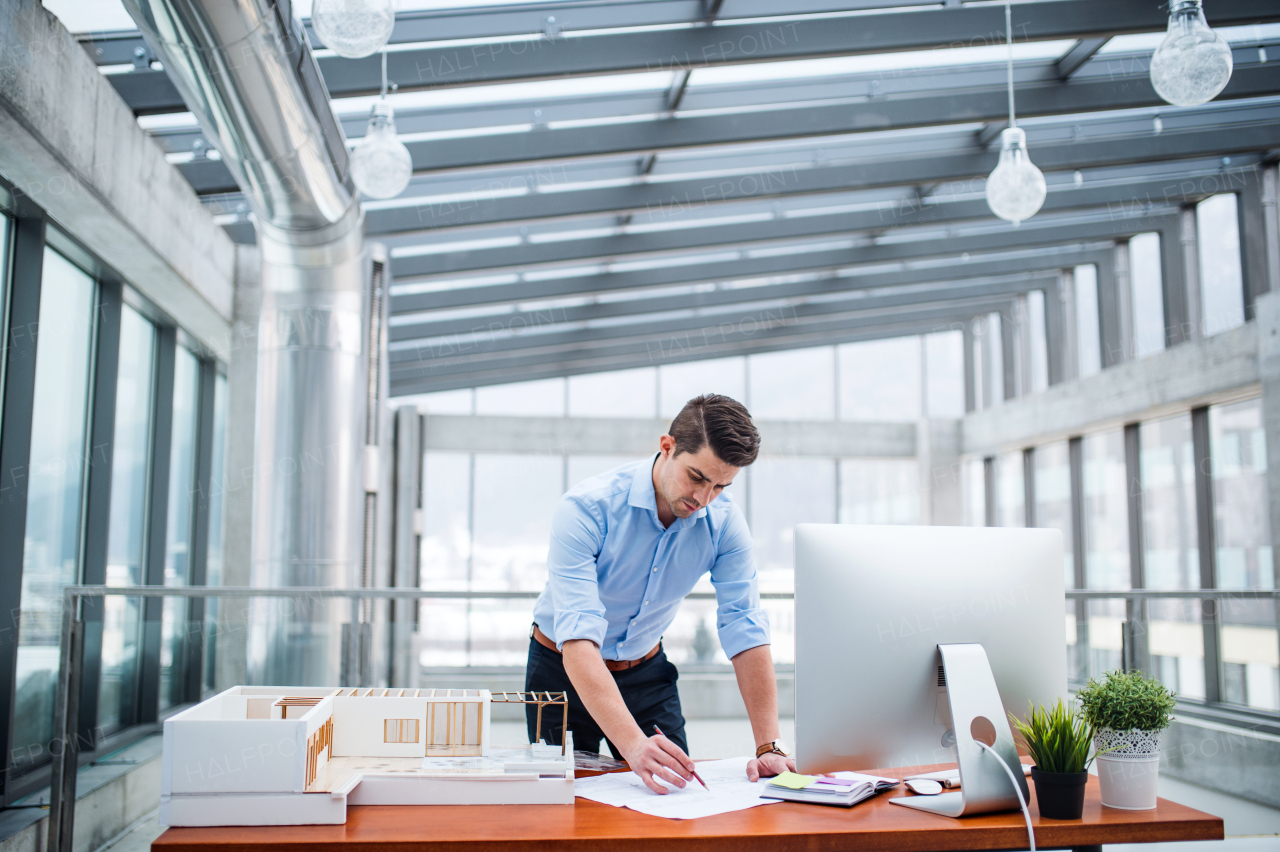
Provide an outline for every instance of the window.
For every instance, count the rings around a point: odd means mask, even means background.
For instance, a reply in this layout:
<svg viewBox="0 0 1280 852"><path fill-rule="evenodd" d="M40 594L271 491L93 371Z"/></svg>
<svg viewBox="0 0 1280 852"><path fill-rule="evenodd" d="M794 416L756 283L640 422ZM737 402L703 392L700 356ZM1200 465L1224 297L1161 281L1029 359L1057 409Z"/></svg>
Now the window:
<svg viewBox="0 0 1280 852"><path fill-rule="evenodd" d="M839 415L842 420L885 421L917 421L922 416L922 359L921 338L912 336L848 344L837 347L839 375Z"/></svg>
<svg viewBox="0 0 1280 852"><path fill-rule="evenodd" d="M1161 235L1154 233L1135 235L1129 242L1132 316L1135 357L1140 358L1164 350L1166 321L1164 315L1161 258Z"/></svg>
<svg viewBox="0 0 1280 852"><path fill-rule="evenodd" d="M1024 376L1021 385L1031 393L1040 393L1048 388L1048 350L1045 299L1044 291L1037 290L1028 293L1025 302L1026 309L1025 316L1026 331L1022 338L1025 342L1027 350L1023 365Z"/></svg>
<svg viewBox="0 0 1280 852"><path fill-rule="evenodd" d="M1097 268L1091 264L1074 267L1073 276L1076 328L1077 376L1084 377L1101 371L1101 351L1100 320L1098 307Z"/></svg>
<svg viewBox="0 0 1280 852"><path fill-rule="evenodd" d="M1207 336L1242 325L1245 321L1239 231L1236 195L1228 193L1213 196L1197 204L1196 213L1202 328L1202 334Z"/></svg>
<svg viewBox="0 0 1280 852"><path fill-rule="evenodd" d="M834 350L831 346L748 356L748 400L744 401L756 420L830 420L834 418Z"/></svg>
<svg viewBox="0 0 1280 852"><path fill-rule="evenodd" d="M567 487L571 488L586 479L608 471L625 463L637 461L637 457L629 456L584 456L570 456L567 460ZM657 449L655 444L655 454Z"/></svg>
<svg viewBox="0 0 1280 852"><path fill-rule="evenodd" d="M472 463L470 453L428 452L424 454L423 489L423 512L424 526L421 542L420 582L423 588L458 590L466 590L472 550L471 527L471 497ZM467 607L462 603L421 601L419 621L424 650L421 655L421 664L429 666L467 666Z"/></svg>
<svg viewBox="0 0 1280 852"><path fill-rule="evenodd" d="M1142 502L1145 586L1154 589L1198 589L1200 575L1197 536L1195 490L1195 468L1191 418L1187 413L1170 418L1143 423L1140 427Z"/></svg>
<svg viewBox="0 0 1280 852"><path fill-rule="evenodd" d="M88 417L97 289L94 280L59 254L47 248L44 252L36 359L25 536L13 730L10 743L13 766L20 769L46 760L53 731L53 705L58 666L63 586L77 582L81 573L82 508L87 456Z"/></svg>
<svg viewBox="0 0 1280 852"><path fill-rule="evenodd" d="M182 346L177 346L175 354L165 553L163 580L165 586L185 586L190 584L193 510L196 490L196 450L199 418L200 366L196 356ZM192 629L188 619L190 605L187 599L169 598L164 601L162 626L160 706L163 710L185 701L187 637Z"/></svg>
<svg viewBox="0 0 1280 852"><path fill-rule="evenodd" d="M919 463L914 459L844 459L839 462L840 491L839 522L857 524L917 524L921 522Z"/></svg>
<svg viewBox="0 0 1280 852"><path fill-rule="evenodd" d="M156 333L154 326L129 305L122 307L116 398L106 585L116 586L140 585L146 582L146 538L148 507ZM142 601L136 598L106 597L103 603L103 630L98 725L107 732L136 720L137 679L141 656Z"/></svg>
<svg viewBox="0 0 1280 852"><path fill-rule="evenodd" d="M996 506L996 525L1003 527L1026 527L1024 468L1024 457L1022 451L1014 451L1001 454L995 458Z"/></svg>
<svg viewBox="0 0 1280 852"><path fill-rule="evenodd" d="M604 372L568 377L568 414L572 417L625 417L650 418L656 415L657 372L653 367L644 369Z"/></svg>
<svg viewBox="0 0 1280 852"><path fill-rule="evenodd" d="M925 358L926 416L933 418L959 418L965 415L964 338L962 330L953 330L924 336Z"/></svg>
<svg viewBox="0 0 1280 852"><path fill-rule="evenodd" d="M10 264L9 260L10 228L10 218L0 213L0 328L8 329L9 279ZM3 417L4 382L7 346L0 346L0 417Z"/></svg>
<svg viewBox="0 0 1280 852"><path fill-rule="evenodd" d="M663 418L674 418L690 399L705 393L717 393L728 396L745 404L746 398L745 377L745 358L737 357L660 366L658 370L659 393L661 397L659 416Z"/></svg>
<svg viewBox="0 0 1280 852"><path fill-rule="evenodd" d="M212 438L209 493L207 554L206 559L206 586L222 586L224 564L224 515L227 491L226 457L227 403L227 378L219 373L214 380L214 409L212 413ZM216 671L217 626L220 602L215 598L208 598L205 605L206 635L205 662L205 689L215 689L217 684Z"/></svg>
<svg viewBox="0 0 1280 852"><path fill-rule="evenodd" d="M1122 431L1117 429L1085 436L1083 440L1084 530L1087 587L1091 589L1126 589L1130 587L1127 520L1128 516L1126 474Z"/></svg>
<svg viewBox="0 0 1280 852"><path fill-rule="evenodd" d="M565 378L551 379L475 388L475 414L484 415L565 416Z"/></svg>
<svg viewBox="0 0 1280 852"><path fill-rule="evenodd" d="M960 475L964 514L964 524L968 526L986 526L986 496L985 467L983 458L968 458L961 461Z"/></svg>
<svg viewBox="0 0 1280 852"><path fill-rule="evenodd" d="M1036 526L1061 530L1063 534L1065 588L1074 587L1074 573L1070 467L1068 444L1062 441L1036 447L1033 454L1035 503L1034 514Z"/></svg>
<svg viewBox="0 0 1280 852"><path fill-rule="evenodd" d="M1275 589L1275 576L1270 542L1269 503L1266 480L1267 462L1261 399L1252 400L1209 408L1209 421L1213 482L1218 587L1226 589Z"/></svg>

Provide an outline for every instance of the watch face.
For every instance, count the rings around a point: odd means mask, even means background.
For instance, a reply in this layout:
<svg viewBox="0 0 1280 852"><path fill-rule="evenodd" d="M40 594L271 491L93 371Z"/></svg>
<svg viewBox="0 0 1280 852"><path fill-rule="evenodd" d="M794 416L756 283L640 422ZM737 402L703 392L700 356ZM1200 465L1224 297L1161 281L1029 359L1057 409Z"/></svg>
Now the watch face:
<svg viewBox="0 0 1280 852"><path fill-rule="evenodd" d="M791 751L785 740L779 739L774 741L773 745L775 750L785 756L790 756Z"/></svg>

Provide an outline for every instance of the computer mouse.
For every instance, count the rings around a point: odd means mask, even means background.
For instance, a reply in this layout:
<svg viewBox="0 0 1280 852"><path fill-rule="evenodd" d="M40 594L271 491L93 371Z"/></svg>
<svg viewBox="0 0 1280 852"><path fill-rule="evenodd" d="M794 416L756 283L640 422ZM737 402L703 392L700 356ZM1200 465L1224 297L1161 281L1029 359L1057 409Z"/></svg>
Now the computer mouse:
<svg viewBox="0 0 1280 852"><path fill-rule="evenodd" d="M906 786L911 792L922 795L935 795L939 794L943 791L943 787L941 783L935 780L929 779L912 779L904 782Z"/></svg>

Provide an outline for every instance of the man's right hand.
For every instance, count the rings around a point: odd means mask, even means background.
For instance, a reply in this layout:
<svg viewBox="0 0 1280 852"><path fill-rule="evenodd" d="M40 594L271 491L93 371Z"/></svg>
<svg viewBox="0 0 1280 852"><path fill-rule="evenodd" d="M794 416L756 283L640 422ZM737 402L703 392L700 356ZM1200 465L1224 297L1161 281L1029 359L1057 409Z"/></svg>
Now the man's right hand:
<svg viewBox="0 0 1280 852"><path fill-rule="evenodd" d="M632 742L627 748L620 749L629 766L653 792L664 795L670 791L655 779L660 778L676 787L683 788L692 777L694 764L678 745L661 734L646 738L641 737Z"/></svg>

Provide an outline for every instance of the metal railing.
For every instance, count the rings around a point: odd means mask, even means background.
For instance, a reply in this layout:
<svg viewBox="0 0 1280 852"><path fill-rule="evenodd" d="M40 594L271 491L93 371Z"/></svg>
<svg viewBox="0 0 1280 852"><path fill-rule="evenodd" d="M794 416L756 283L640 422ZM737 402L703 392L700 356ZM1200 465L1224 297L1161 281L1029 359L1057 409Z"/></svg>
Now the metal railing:
<svg viewBox="0 0 1280 852"><path fill-rule="evenodd" d="M51 775L50 810L46 848L50 852L71 852L76 795L77 739L85 628L81 605L84 600L112 596L145 598L232 599L267 598L303 600L351 600L354 624L365 600L535 600L541 592L527 591L483 591L374 588L340 589L309 587L270 589L247 587L187 587L72 585L63 589L63 614L60 641L60 661L55 704L54 737L63 744L61 752L54 756ZM1280 594L1278 590L1066 590L1066 598L1083 604L1091 600L1123 600L1134 616L1125 635L1134 648L1134 628L1145 622L1144 602L1155 599L1209 600L1214 604L1206 615L1206 624L1216 630L1218 603L1224 600L1277 600ZM794 592L760 592L762 600L793 600ZM693 600L714 600L715 592L694 592L686 596Z"/></svg>

